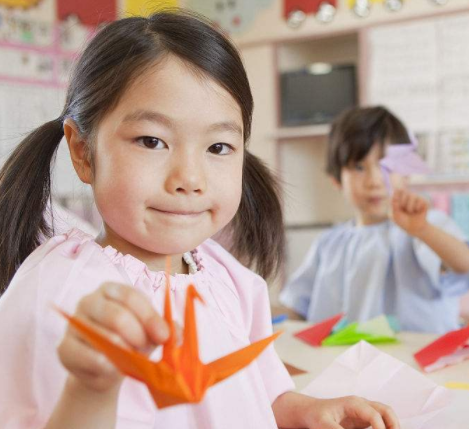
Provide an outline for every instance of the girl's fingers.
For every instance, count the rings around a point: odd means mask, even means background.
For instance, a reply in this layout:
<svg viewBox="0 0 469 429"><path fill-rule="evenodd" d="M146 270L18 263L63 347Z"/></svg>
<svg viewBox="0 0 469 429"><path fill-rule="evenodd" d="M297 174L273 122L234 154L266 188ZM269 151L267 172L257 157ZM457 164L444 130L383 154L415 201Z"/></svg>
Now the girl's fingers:
<svg viewBox="0 0 469 429"><path fill-rule="evenodd" d="M106 283L101 288L105 296L109 299L119 303L132 312L132 313L142 325L146 334L154 344L160 344L165 342L169 336L169 328L163 318L157 313L148 299L140 292L130 287L113 283Z"/></svg>
<svg viewBox="0 0 469 429"><path fill-rule="evenodd" d="M103 375L113 376L113 375L117 376L118 372L112 363L102 354L83 341L80 340L77 336L72 334L73 335L66 335L64 339L58 348L59 357L63 365L72 372L77 375L85 375L90 378Z"/></svg>
<svg viewBox="0 0 469 429"><path fill-rule="evenodd" d="M78 312L80 318L81 317L100 331L104 329L103 335L115 342L118 341L116 336L120 337L123 342L121 345L127 345L139 349L147 347L150 342L142 324L132 311L130 311L120 303L109 299L101 294L84 298L79 307L79 311L85 306L87 313L82 315Z"/></svg>
<svg viewBox="0 0 469 429"><path fill-rule="evenodd" d="M371 402L372 407L374 407L381 415L383 419L387 429L399 429L400 427L399 421L397 416L391 407L390 407L378 402Z"/></svg>

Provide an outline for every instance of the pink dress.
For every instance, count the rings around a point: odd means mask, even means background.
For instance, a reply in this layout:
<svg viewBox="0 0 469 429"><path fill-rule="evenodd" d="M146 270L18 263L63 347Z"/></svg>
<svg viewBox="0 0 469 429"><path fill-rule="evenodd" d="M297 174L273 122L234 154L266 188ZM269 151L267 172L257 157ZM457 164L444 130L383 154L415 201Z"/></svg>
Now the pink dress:
<svg viewBox="0 0 469 429"><path fill-rule="evenodd" d="M61 393L67 374L58 359L56 348L64 334L66 323L51 307L52 303L72 313L78 301L107 281L130 284L145 293L159 312L163 309L164 273L150 271L143 262L129 255L123 255L111 247L102 248L88 235L75 229L66 234L52 238L31 254L23 264L0 300L0 428L5 429L39 429L45 425ZM271 406L272 402L281 394L294 388L293 384L272 345L248 367L208 390L202 403L194 405L181 405L158 410L144 385L129 378L124 380L119 399L117 429L198 428L203 429L252 428L277 428ZM203 362L209 362L272 333L267 286L263 279L246 269L218 244L209 239L197 248L201 268L196 274L172 276L171 295L174 319L182 326L187 285L192 282L205 301L205 306L196 304L200 356ZM157 361L162 354L159 347L151 357Z"/></svg>

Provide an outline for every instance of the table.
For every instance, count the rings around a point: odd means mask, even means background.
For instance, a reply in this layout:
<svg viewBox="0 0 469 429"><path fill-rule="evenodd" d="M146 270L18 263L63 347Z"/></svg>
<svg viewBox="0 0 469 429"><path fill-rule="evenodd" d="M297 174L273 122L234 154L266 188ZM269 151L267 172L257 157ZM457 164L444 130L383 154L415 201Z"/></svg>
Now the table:
<svg viewBox="0 0 469 429"><path fill-rule="evenodd" d="M275 348L282 361L306 371L306 374L297 375L292 377L296 386L296 390L301 391L312 380L318 375L338 356L351 346L317 347L313 347L294 337L294 333L311 325L303 321L286 321L274 326L274 330L280 330L284 332L275 342ZM421 371L413 357L414 353L436 339L438 335L433 334L406 332L397 333L399 343L374 345L380 350L404 362L413 368ZM445 429L469 429L469 391L463 390L452 390L454 397L452 405L439 416ZM431 373L422 373L439 385L443 385L447 382L458 382L469 383L469 359L459 364L441 369Z"/></svg>
<svg viewBox="0 0 469 429"><path fill-rule="evenodd" d="M275 330L281 330L285 332L275 342L275 348L283 361L306 371L307 374L295 376L294 380L298 390L302 389L316 376L320 373L338 356L351 346L313 347L294 337L294 333L311 325L303 321L287 321L275 326ZM395 344L386 344L374 345L380 350L404 362L414 368L420 370L413 357L414 353L436 339L439 335L424 333L402 332L397 334L400 342ZM447 382L460 382L469 383L469 359L464 362L425 375L438 384L443 385Z"/></svg>

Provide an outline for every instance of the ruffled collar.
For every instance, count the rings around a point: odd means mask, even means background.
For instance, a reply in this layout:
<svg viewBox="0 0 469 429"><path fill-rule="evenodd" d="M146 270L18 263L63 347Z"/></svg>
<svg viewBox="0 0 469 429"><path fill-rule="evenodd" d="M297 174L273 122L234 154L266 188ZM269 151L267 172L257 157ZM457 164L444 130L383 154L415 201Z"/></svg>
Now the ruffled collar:
<svg viewBox="0 0 469 429"><path fill-rule="evenodd" d="M130 254L123 254L110 245L103 247L96 242L94 237L76 228L74 228L65 234L70 239L76 239L83 243L88 242L101 251L109 260L112 264L123 268L131 277L132 282L143 276L148 278L152 284L156 284L160 285L164 283L165 275L164 271L151 271L146 264L142 261ZM174 274L169 277L174 280L171 284L183 282L188 284L195 281L205 273L205 261L200 251L197 247L193 255L199 271L192 274Z"/></svg>

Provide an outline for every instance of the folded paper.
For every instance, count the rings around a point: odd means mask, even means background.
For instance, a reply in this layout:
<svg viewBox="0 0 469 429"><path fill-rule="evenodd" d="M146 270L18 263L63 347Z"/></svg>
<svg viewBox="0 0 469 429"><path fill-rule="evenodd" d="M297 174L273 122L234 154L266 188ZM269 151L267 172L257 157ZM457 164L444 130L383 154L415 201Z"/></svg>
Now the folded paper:
<svg viewBox="0 0 469 429"><path fill-rule="evenodd" d="M414 354L415 359L422 369L426 372L431 372L437 370L446 366L455 364L469 358L469 327L467 327L462 329L450 332L442 336Z"/></svg>
<svg viewBox="0 0 469 429"><path fill-rule="evenodd" d="M176 345L175 326L172 317L169 290L168 284L165 293L164 318L170 328L170 337L163 346L162 359L158 362L151 361L145 355L133 350L124 348L112 342L82 321L59 310L64 317L69 320L70 324L82 334L90 344L100 351L123 373L146 384L158 408L162 408L183 403L196 403L202 400L208 388L238 372L249 364L278 336L280 332L251 344L239 350L207 364L202 363L199 358L194 303L195 299L203 300L191 284L187 290L185 314L185 325L183 335L183 341L181 346Z"/></svg>
<svg viewBox="0 0 469 429"><path fill-rule="evenodd" d="M385 157L381 159L380 164L382 172L384 176L386 187L390 192L391 185L390 175L394 173L404 176L417 175L427 175L431 173L431 170L416 151L416 142L409 144L395 144L387 146Z"/></svg>
<svg viewBox="0 0 469 429"><path fill-rule="evenodd" d="M321 344L325 346L351 345L363 340L373 343L392 343L397 342L396 332L391 327L387 317L384 314L375 318L365 322L355 322L336 332L324 339Z"/></svg>
<svg viewBox="0 0 469 429"><path fill-rule="evenodd" d="M384 353L366 342L362 341L343 353L327 368L304 389L302 393L319 398L330 398L355 395L391 406L399 419L401 429L426 429L435 427L432 423L435 418L450 405L452 398L451 393L443 387L439 386L422 374L399 360Z"/></svg>
<svg viewBox="0 0 469 429"><path fill-rule="evenodd" d="M293 335L298 338L307 343L313 346L320 346L322 341L332 333L334 327L338 324L343 317L343 314L341 313L330 318L298 332Z"/></svg>

